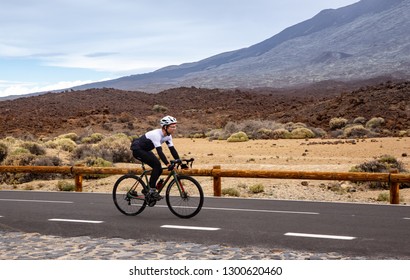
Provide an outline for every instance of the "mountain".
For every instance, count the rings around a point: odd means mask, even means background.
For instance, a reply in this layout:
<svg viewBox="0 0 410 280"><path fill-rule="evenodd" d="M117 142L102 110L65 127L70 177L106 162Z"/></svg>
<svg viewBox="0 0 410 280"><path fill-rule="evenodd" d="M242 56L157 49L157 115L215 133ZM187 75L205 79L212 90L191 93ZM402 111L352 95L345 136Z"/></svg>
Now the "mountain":
<svg viewBox="0 0 410 280"><path fill-rule="evenodd" d="M165 89L182 86L208 88L243 88L299 86L320 81L336 80L345 81L370 79L380 76L406 79L410 77L410 37L407 32L410 28L410 0L363 0L354 4L337 9L325 9L312 18L290 27L264 41L249 47L213 56L200 61L176 66L169 66L150 73L129 76L107 81L80 86L73 89L101 88L106 87L127 90L138 90L148 92L158 92Z"/></svg>

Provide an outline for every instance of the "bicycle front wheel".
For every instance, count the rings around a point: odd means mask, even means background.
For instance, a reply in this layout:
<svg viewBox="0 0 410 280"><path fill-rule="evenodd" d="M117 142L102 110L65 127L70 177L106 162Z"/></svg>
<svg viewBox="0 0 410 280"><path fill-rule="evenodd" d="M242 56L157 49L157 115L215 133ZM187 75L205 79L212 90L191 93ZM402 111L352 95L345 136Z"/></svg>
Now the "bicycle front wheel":
<svg viewBox="0 0 410 280"><path fill-rule="evenodd" d="M142 212L145 208L147 204L146 202L144 193L145 193L147 188L145 183L138 176L132 175L124 175L119 178L116 182L113 188L113 200L115 205L120 212L126 215L136 215Z"/></svg>
<svg viewBox="0 0 410 280"><path fill-rule="evenodd" d="M183 175L177 175L177 182L175 179L171 181L167 188L166 193L166 201L169 208L172 213L177 216L181 218L190 218L198 214L202 207L204 200L204 196L202 188L198 182L193 178L189 176Z"/></svg>

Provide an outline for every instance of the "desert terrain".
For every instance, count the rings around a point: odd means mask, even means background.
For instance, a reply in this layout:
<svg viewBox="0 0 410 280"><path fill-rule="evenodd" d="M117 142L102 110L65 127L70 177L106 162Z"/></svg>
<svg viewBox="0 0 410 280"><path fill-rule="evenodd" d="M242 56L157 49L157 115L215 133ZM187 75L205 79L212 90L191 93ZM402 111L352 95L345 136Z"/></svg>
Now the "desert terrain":
<svg viewBox="0 0 410 280"><path fill-rule="evenodd" d="M228 122L241 122L247 120L257 120L283 123L298 122L330 132L329 121L336 117L343 117L351 122L359 116L369 120L374 117L382 117L385 121L380 136L397 136L401 130L409 130L410 116L410 81L391 81L384 79L379 80L345 83L325 82L292 89L241 89L231 90L188 88L176 88L153 94L112 89L93 89L81 91L70 91L59 93L51 93L12 100L0 101L0 139L9 136L29 138L48 137L73 132L79 135L88 135L94 132L105 134L123 132L129 135L140 134L158 126L158 120L168 114L177 118L180 123L178 131L186 137L196 134L204 134L213 129L223 128Z"/></svg>
<svg viewBox="0 0 410 280"><path fill-rule="evenodd" d="M98 133L105 135L120 133L128 135L140 135L150 129L158 127L158 120L168 114L176 117L179 122L175 143L181 156L196 158L194 168L212 168L215 164L227 169L326 171L348 171L354 166L384 155L390 155L403 162L406 169L410 170L410 81L394 81L382 77L374 80L350 82L324 82L298 88L280 89L267 88L222 90L218 89L178 88L168 90L155 94L119 90L107 88L44 94L0 101L0 139L14 137L28 141L45 141L66 133L75 133L82 138ZM350 182L329 182L305 180L222 178L222 189L235 188L241 197L327 201L386 203L386 190L370 190L361 185L355 185ZM212 140L204 136L212 130L222 129L230 122L239 123L247 120L287 123L301 123L324 131L326 135L320 138L300 139L270 139L231 143L224 140ZM348 139L335 135L329 124L332 118L345 118L350 123L357 118L368 120L374 117L382 118L384 122L377 130L377 138L361 135L362 139ZM110 192L117 176L112 176L98 180L85 180L83 190L89 192ZM0 189L57 190L57 181L35 181L12 186L1 184ZM207 195L213 195L212 178L199 177ZM409 189L401 189L402 204L410 203ZM255 193L250 191L250 187L258 184L263 185L263 192ZM64 158L64 152L59 152L58 156ZM125 163L114 163L119 167Z"/></svg>
<svg viewBox="0 0 410 280"><path fill-rule="evenodd" d="M261 170L331 171L347 172L354 166L387 154L395 157L409 169L410 165L410 157L405 155L410 151L410 137L402 138L379 138L356 140L315 139L303 140L289 139L267 140L252 140L245 142L230 143L226 141L201 139L175 138L174 143L183 158L195 157L194 168L203 168L210 169L215 165L221 165L221 169ZM322 201L389 204L388 200L380 199L381 194L385 196L389 194L389 190L377 190L369 189L362 185L357 185L351 182L304 180L267 179L241 178L222 178L222 191L229 188L233 188L239 191L239 197L248 198ZM103 179L84 179L83 186L83 192L110 192L114 183L118 176L111 176ZM0 185L0 189L13 189L51 191L58 191L57 180L52 181L37 181L11 186L4 184ZM207 196L213 196L213 182L211 177L196 177L203 187ZM400 189L400 199L402 205L408 205L410 201L410 189ZM249 188L255 185L263 185L263 192L257 193L252 193ZM139 166L135 164L129 164L117 163L116 166ZM73 182L73 178L67 180Z"/></svg>

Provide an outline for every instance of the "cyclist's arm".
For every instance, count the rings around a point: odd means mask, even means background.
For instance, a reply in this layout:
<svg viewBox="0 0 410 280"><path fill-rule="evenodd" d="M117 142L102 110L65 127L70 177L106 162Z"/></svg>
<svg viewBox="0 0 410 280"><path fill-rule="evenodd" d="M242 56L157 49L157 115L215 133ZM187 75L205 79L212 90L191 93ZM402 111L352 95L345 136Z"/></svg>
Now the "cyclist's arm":
<svg viewBox="0 0 410 280"><path fill-rule="evenodd" d="M169 165L169 162L167 158L163 152L162 147L160 146L155 148L157 149L156 150L158 155L164 164L167 166Z"/></svg>
<svg viewBox="0 0 410 280"><path fill-rule="evenodd" d="M174 158L174 159L178 159L180 158L178 153L174 146L170 146L169 149L171 153Z"/></svg>

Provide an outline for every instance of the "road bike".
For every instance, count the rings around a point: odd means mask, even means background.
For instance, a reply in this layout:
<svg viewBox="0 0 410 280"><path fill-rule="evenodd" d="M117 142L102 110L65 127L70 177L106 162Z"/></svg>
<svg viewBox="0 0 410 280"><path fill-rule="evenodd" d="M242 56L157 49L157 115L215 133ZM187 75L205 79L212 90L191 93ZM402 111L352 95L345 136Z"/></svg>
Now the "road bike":
<svg viewBox="0 0 410 280"><path fill-rule="evenodd" d="M170 171L166 178L161 180L157 187L158 195L165 189L165 194L166 202L170 211L179 218L189 218L193 217L199 213L202 207L204 200L204 195L201 185L195 179L190 176L178 173L178 168L184 168L191 167L194 160L193 158L185 159L172 160L169 167L162 168ZM155 197L148 191L150 190L148 176L151 170L145 168L145 165L140 159L143 171L141 175L127 174L120 177L115 184L112 192L114 204L121 213L132 216L140 214L147 206L151 207L155 206L157 202L163 196Z"/></svg>

